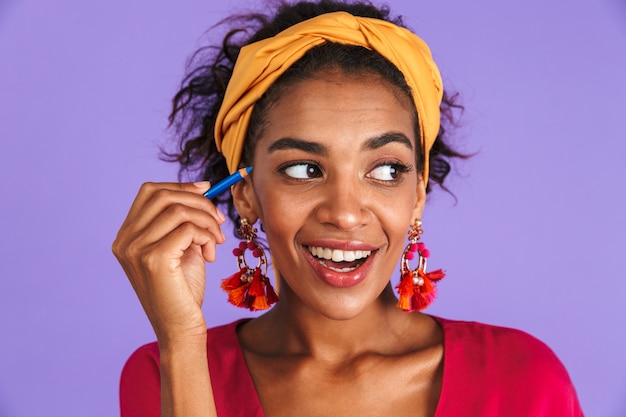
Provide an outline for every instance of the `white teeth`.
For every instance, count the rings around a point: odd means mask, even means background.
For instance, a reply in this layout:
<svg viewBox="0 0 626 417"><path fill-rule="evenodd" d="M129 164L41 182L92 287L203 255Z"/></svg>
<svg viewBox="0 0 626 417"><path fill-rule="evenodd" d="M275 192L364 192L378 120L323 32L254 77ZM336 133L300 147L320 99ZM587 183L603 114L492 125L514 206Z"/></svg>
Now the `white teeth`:
<svg viewBox="0 0 626 417"><path fill-rule="evenodd" d="M351 262L360 259L367 258L371 253L371 251L364 251L360 250L354 251L346 251L334 249L319 247L307 247L313 256L317 257L322 259L331 260L335 262L343 262L341 261Z"/></svg>
<svg viewBox="0 0 626 417"><path fill-rule="evenodd" d="M345 261L344 260L343 251L337 250L333 250L332 253L332 261L337 262Z"/></svg>

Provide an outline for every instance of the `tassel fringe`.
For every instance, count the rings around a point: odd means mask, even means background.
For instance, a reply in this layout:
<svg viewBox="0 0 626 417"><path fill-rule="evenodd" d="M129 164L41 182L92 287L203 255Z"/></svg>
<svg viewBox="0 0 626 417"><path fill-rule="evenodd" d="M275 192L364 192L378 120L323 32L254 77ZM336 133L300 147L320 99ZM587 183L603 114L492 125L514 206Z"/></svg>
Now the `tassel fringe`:
<svg viewBox="0 0 626 417"><path fill-rule="evenodd" d="M249 309L251 311L264 310L268 308L279 300L277 295L268 278L262 275L261 269L257 267L253 271L243 267L240 271L221 281L221 288L228 293L228 302L238 307Z"/></svg>
<svg viewBox="0 0 626 417"><path fill-rule="evenodd" d="M416 271L410 270L402 277L400 283L395 287L400 297L396 306L407 312L423 310L430 305L435 298L437 293L436 282L445 277L445 273L441 269L427 273L420 269ZM422 279L424 283L415 284L414 279L415 272L417 272L418 277Z"/></svg>

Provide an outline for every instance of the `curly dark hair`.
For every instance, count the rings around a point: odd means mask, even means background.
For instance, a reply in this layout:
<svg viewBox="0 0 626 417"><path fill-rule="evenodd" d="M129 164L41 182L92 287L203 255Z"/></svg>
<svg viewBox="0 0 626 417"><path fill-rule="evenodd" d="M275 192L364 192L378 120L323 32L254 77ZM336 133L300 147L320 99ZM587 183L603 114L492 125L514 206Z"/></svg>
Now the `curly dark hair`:
<svg viewBox="0 0 626 417"><path fill-rule="evenodd" d="M325 13L344 11L356 16L387 20L399 26L406 27L401 16L392 17L388 6L378 7L369 2L361 1L354 2L338 0L300 1L292 4L279 0L271 14L256 13L233 16L222 21L216 26L229 28L220 46L205 46L194 53L189 61L187 73L178 92L173 99L173 105L169 120L177 135L178 145L175 151L162 151L163 160L180 163L179 179L207 180L215 183L229 174L223 155L217 151L214 135L214 128L218 111L222 103L227 85L232 75L234 65L240 50L245 45L274 36L280 32L298 23ZM402 74L393 64L377 53L359 46L343 45L328 42L310 50L278 79L255 105L249 126L242 158L242 164L248 163L252 158L256 141L263 129L267 108L277 101L286 87L302 80L312 78L322 70L338 69L348 76L370 74L380 76L410 98L413 104L411 91ZM430 173L426 191L430 192L433 185L438 185L445 190L444 181L450 172L452 158L467 158L447 143L446 129L456 126L457 115L463 108L456 101L458 94L444 93L441 108L441 126L435 142L430 152ZM239 220L233 204L232 197L229 192L215 198L214 203L227 208L228 215L236 226ZM416 163L419 173L423 163L421 148L417 147ZM415 136L419 137L418 115L416 111Z"/></svg>

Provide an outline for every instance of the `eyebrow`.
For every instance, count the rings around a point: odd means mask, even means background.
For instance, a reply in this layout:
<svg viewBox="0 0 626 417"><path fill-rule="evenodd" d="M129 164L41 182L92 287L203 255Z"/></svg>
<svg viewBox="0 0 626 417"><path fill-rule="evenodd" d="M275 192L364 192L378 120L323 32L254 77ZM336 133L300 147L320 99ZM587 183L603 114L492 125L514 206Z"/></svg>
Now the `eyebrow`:
<svg viewBox="0 0 626 417"><path fill-rule="evenodd" d="M371 150L378 149L390 143L399 143L404 145L411 150L413 150L413 145L408 137L401 133L389 132L372 138L365 142L362 147L363 150L369 149Z"/></svg>
<svg viewBox="0 0 626 417"><path fill-rule="evenodd" d="M322 156L328 155L328 149L324 146L318 143L289 137L285 137L273 142L268 148L268 153L272 153L276 151L296 149L309 153ZM413 150L413 144L403 133L390 132L368 139L361 147L362 150L373 150L378 149L390 143L399 143L407 147L408 149Z"/></svg>
<svg viewBox="0 0 626 417"><path fill-rule="evenodd" d="M287 138L282 138L272 143L268 148L268 153L272 153L276 151L283 150L297 149L309 153L323 156L327 155L328 151L326 147L315 142L305 141L305 140L286 137Z"/></svg>

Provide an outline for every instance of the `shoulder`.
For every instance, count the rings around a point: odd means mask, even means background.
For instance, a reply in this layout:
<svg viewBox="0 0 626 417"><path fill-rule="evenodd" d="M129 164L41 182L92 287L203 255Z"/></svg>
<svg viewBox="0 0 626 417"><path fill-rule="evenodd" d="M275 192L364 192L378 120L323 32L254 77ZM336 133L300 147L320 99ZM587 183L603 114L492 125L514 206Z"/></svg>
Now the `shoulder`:
<svg viewBox="0 0 626 417"><path fill-rule="evenodd" d="M120 380L119 395L121 416L131 416L135 415L154 416L160 416L160 382L159 351L158 344L155 342L141 346L132 353L126 362L123 368Z"/></svg>
<svg viewBox="0 0 626 417"><path fill-rule="evenodd" d="M139 375L143 377L158 377L160 360L158 342L153 342L144 345L135 350L130 356L124 366L122 373L122 382L124 382L124 377L135 377ZM211 349L220 351L225 350L239 349L236 333L237 326L246 320L240 320L231 323L210 328L207 329L207 344Z"/></svg>
<svg viewBox="0 0 626 417"><path fill-rule="evenodd" d="M160 416L160 359L158 343L153 342L144 345L135 350L127 360L122 370L120 381L120 404L122 416L142 415L149 416ZM212 365L216 364L221 369L219 358L236 356L240 350L237 343L236 328L240 321L207 329L208 358Z"/></svg>
<svg viewBox="0 0 626 417"><path fill-rule="evenodd" d="M525 410L533 415L582 416L578 403L577 396L567 371L556 355L544 342L521 330L472 322L458 321L436 318L442 327L444 336L444 380L452 389L465 392L474 398L481 398L488 391L490 403L506 403L518 410Z"/></svg>
<svg viewBox="0 0 626 417"><path fill-rule="evenodd" d="M555 354L545 343L526 332L516 329L473 322L437 319L443 328L445 348L454 353L470 359L479 366L510 371L518 370L527 375L531 369L541 374L552 373L559 375L567 375L565 369Z"/></svg>

